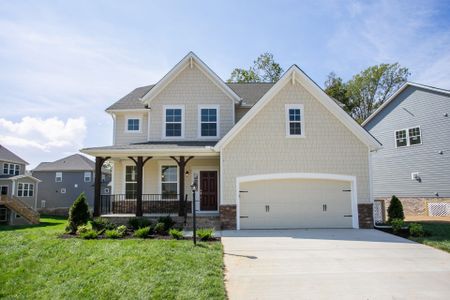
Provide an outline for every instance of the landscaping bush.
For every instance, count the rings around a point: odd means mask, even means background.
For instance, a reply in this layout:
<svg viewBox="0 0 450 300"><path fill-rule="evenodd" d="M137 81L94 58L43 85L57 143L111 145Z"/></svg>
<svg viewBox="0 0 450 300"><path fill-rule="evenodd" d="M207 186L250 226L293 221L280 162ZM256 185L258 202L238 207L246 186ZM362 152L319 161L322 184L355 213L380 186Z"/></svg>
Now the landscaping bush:
<svg viewBox="0 0 450 300"><path fill-rule="evenodd" d="M79 225L76 232L79 234L85 233L91 229L92 228L88 228L90 227L86 225L81 225L80 227Z"/></svg>
<svg viewBox="0 0 450 300"><path fill-rule="evenodd" d="M161 235L165 235L167 232L165 228L165 224L163 223L157 223L154 228L154 232L157 234Z"/></svg>
<svg viewBox="0 0 450 300"><path fill-rule="evenodd" d="M402 204L398 198L394 195L391 199L390 204L388 208L388 223L392 223L390 222L395 219L399 219L404 220L404 213Z"/></svg>
<svg viewBox="0 0 450 300"><path fill-rule="evenodd" d="M90 216L89 209L86 201L86 197L84 193L81 193L72 205L69 211L68 225L67 228L70 233L74 234L77 230L78 226L87 224L88 220L89 222Z"/></svg>
<svg viewBox="0 0 450 300"><path fill-rule="evenodd" d="M393 233L396 234L400 232L404 224L404 221L401 219L392 219L391 223L390 223L392 227Z"/></svg>
<svg viewBox="0 0 450 300"><path fill-rule="evenodd" d="M169 216L165 216L167 217L162 217L158 218L157 223L162 223L164 224L164 228L166 232L170 230L175 225L175 221Z"/></svg>
<svg viewBox="0 0 450 300"><path fill-rule="evenodd" d="M127 229L128 228L124 225L122 225L118 227L117 230L122 237L126 235Z"/></svg>
<svg viewBox="0 0 450 300"><path fill-rule="evenodd" d="M91 221L91 225L94 230L99 231L106 229L107 230L112 230L116 228L116 225L112 223L107 219L99 217L96 218L95 218Z"/></svg>
<svg viewBox="0 0 450 300"><path fill-rule="evenodd" d="M96 239L98 237L98 233L95 231L91 229L88 229L88 230L82 233L80 233L80 237L84 239Z"/></svg>
<svg viewBox="0 0 450 300"><path fill-rule="evenodd" d="M425 232L422 225L417 223L411 223L409 226L409 230L410 236L415 237L421 237L425 235Z"/></svg>
<svg viewBox="0 0 450 300"><path fill-rule="evenodd" d="M140 217L136 217L134 218L130 218L128 222L129 226L133 229L136 230L142 228L147 227L151 225L151 221L148 219Z"/></svg>
<svg viewBox="0 0 450 300"><path fill-rule="evenodd" d="M170 229L169 231L169 235L173 238L178 240L183 239L184 235L183 237L183 232L181 230L175 229Z"/></svg>
<svg viewBox="0 0 450 300"><path fill-rule="evenodd" d="M204 228L197 230L197 237L200 238L201 241L207 241L213 239L214 235L214 229L210 228Z"/></svg>
<svg viewBox="0 0 450 300"><path fill-rule="evenodd" d="M117 239L122 237L122 236L119 232L118 230L114 229L112 230L106 230L105 232L105 236L110 239Z"/></svg>
<svg viewBox="0 0 450 300"><path fill-rule="evenodd" d="M134 237L143 238L144 238L148 237L151 231L151 228L149 227L146 227L138 229L134 232Z"/></svg>

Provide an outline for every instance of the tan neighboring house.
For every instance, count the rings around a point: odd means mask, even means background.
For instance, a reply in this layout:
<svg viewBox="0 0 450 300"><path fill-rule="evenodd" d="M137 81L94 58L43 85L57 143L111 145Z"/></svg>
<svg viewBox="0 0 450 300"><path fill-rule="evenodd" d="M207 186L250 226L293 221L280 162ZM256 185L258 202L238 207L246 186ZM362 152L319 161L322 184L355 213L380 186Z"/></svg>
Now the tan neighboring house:
<svg viewBox="0 0 450 300"><path fill-rule="evenodd" d="M26 168L27 162L0 144L0 224L8 224L12 225L19 224L39 223L39 215L36 211L37 191L40 180L28 174Z"/></svg>
<svg viewBox="0 0 450 300"><path fill-rule="evenodd" d="M173 215L189 217L193 210L191 184L195 185L196 210L199 217L216 221L216 226L225 229L332 228L370 228L373 224L370 160L370 153L380 148L381 144L352 119L316 84L300 69L293 64L277 83L226 83L192 52L185 57L156 84L137 88L107 109L113 120L113 145L82 149L82 152L96 157L96 173L107 159L113 163L111 195L101 195L100 182L95 183L94 214L114 217Z"/></svg>

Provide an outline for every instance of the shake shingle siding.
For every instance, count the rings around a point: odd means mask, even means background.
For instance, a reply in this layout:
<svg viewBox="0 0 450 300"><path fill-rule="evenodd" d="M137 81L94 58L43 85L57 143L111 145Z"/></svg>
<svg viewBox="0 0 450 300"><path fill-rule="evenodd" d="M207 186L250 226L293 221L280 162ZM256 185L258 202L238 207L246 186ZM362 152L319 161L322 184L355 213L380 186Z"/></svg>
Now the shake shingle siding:
<svg viewBox="0 0 450 300"><path fill-rule="evenodd" d="M383 148L373 155L372 159L373 167L373 186L374 196L380 198L395 195L402 197L434 197L436 192L442 197L450 197L450 117L445 117L446 113L450 114L450 95L413 86L409 86L371 120L364 127L383 144ZM421 132L422 144L395 148L395 130L410 128L420 126ZM422 182L411 179L411 172L418 172ZM444 154L439 154L441 150Z"/></svg>

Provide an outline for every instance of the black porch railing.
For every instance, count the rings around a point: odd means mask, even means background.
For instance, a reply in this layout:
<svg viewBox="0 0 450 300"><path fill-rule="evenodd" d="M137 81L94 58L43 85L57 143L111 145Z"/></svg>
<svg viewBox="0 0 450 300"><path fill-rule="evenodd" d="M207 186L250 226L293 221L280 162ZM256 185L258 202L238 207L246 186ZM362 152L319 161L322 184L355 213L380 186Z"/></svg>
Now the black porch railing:
<svg viewBox="0 0 450 300"><path fill-rule="evenodd" d="M178 194L142 194L142 210L143 214L178 214L180 210L180 206L184 207L186 213L191 211L191 201L187 202L187 197L183 199L184 203L180 203ZM136 209L137 201L136 197L124 194L113 194L111 195L101 195L100 200L100 212L102 215L117 214L136 214Z"/></svg>

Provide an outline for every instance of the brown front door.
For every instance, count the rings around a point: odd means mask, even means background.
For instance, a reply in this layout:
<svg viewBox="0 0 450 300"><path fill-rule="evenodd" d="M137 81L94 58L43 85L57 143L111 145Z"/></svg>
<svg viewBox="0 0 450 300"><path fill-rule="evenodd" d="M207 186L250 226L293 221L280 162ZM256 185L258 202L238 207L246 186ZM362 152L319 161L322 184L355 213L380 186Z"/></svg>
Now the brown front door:
<svg viewBox="0 0 450 300"><path fill-rule="evenodd" d="M217 211L217 171L200 171L200 211Z"/></svg>

